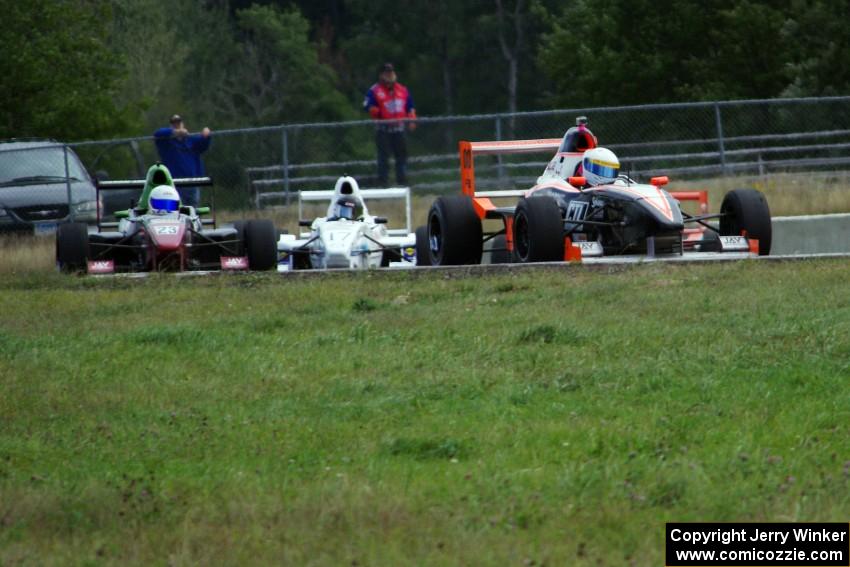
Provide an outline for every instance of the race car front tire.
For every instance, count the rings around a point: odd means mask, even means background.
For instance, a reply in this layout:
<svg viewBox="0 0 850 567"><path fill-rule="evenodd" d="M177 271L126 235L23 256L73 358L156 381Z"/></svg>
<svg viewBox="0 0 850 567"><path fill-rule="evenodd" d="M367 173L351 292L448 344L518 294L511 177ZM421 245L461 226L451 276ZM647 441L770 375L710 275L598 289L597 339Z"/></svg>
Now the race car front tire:
<svg viewBox="0 0 850 567"><path fill-rule="evenodd" d="M518 261L523 263L532 262L561 261L564 256L564 221L557 203L554 198L547 196L520 198L515 211L513 227L514 233L514 252Z"/></svg>
<svg viewBox="0 0 850 567"><path fill-rule="evenodd" d="M464 195L440 196L432 205L428 217L428 254L431 266L480 264L483 250L483 241L482 224L475 211L471 198Z"/></svg>
<svg viewBox="0 0 850 567"><path fill-rule="evenodd" d="M88 233L88 226L84 223L67 223L58 225L56 236L56 259L59 269L65 272L86 271L88 267L88 261L91 257Z"/></svg>
<svg viewBox="0 0 850 567"><path fill-rule="evenodd" d="M254 219L246 222L242 228L244 237L244 245L251 270L269 270L275 267L277 263L277 243L276 238L277 232L272 221L267 219Z"/></svg>
<svg viewBox="0 0 850 567"><path fill-rule="evenodd" d="M425 226L420 226L415 231L416 245L415 243L416 259L416 266L431 266L431 261L429 251L428 228Z"/></svg>
<svg viewBox="0 0 850 567"><path fill-rule="evenodd" d="M726 236L739 236L745 232L748 238L757 239L759 244L759 255L768 255L771 247L772 233L772 228L770 212L766 198L761 192L753 189L735 189L726 194L721 205L720 234Z"/></svg>

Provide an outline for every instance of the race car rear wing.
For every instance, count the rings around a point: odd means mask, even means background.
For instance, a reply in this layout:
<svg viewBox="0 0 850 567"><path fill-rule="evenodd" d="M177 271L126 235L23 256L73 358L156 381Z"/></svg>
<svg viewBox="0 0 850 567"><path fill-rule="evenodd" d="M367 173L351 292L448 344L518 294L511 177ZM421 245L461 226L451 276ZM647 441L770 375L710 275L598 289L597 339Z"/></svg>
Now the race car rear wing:
<svg viewBox="0 0 850 567"><path fill-rule="evenodd" d="M138 180L129 180L99 181L96 186L100 190L112 190L135 189L141 189L145 187L146 179L140 179ZM181 178L173 179L173 183L175 187L189 187L212 186L213 184L211 177L196 177L194 178Z"/></svg>
<svg viewBox="0 0 850 567"><path fill-rule="evenodd" d="M459 141L459 148L461 171L462 193L471 197L489 198L494 197L519 197L525 194L525 190L485 191L477 192L475 188L474 157L478 155L521 154L557 150L560 146L562 140L558 138L546 139L519 140L507 141L491 141L479 142ZM697 191L670 191L673 197L681 201L698 201L700 214L707 214L708 206L707 192L703 190ZM666 178L658 178L663 179L666 184Z"/></svg>
<svg viewBox="0 0 850 567"><path fill-rule="evenodd" d="M462 193L471 197L509 197L522 195L524 191L491 191L484 193L476 193L475 188L474 159L475 155L488 155L511 154L532 153L558 150L562 140L558 138L548 139L476 142L460 141L459 148L461 171Z"/></svg>
<svg viewBox="0 0 850 567"><path fill-rule="evenodd" d="M144 189L146 183L146 179L136 179L133 180L98 181L96 185L97 197L97 201L100 202L100 191L139 189ZM209 177L194 177L190 178L177 178L172 180L173 185L177 188L182 187L204 187L213 186L213 180ZM114 228L118 226L118 222L103 222L99 207L97 224L99 229L108 228ZM216 221L214 215L212 219L203 219L201 224L216 226ZM207 208L200 208L200 212Z"/></svg>
<svg viewBox="0 0 850 567"><path fill-rule="evenodd" d="M411 191L409 187L403 187L399 188L371 189L359 189L359 195L365 200L380 200L405 199L405 228L392 229L388 229L388 234L394 236L406 236L411 233L412 219L412 214ZM320 201L329 202L335 195L335 191L331 190L298 191L298 209L299 219L303 217L303 203Z"/></svg>

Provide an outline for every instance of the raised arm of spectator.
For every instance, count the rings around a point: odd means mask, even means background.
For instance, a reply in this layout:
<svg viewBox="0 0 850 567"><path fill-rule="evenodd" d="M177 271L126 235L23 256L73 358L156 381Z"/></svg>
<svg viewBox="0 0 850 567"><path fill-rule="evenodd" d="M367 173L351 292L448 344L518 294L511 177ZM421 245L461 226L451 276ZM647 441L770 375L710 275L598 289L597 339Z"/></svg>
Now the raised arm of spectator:
<svg viewBox="0 0 850 567"><path fill-rule="evenodd" d="M405 111L407 112L408 118L414 119L417 117L414 102L412 96L408 91L407 102L406 100Z"/></svg>
<svg viewBox="0 0 850 567"><path fill-rule="evenodd" d="M412 96L408 93L407 101L405 106L405 110L407 114L407 118L411 120L408 124L408 128L412 131L416 129L416 123L414 122L417 118L417 116Z"/></svg>
<svg viewBox="0 0 850 567"><path fill-rule="evenodd" d="M209 128L205 128L201 133L193 134L187 138L187 142L191 150L200 153L204 152L209 148L211 141L211 134Z"/></svg>
<svg viewBox="0 0 850 567"><path fill-rule="evenodd" d="M166 153L173 135L173 128L169 127L163 127L155 131L153 135L155 143L160 152L160 156L162 156L164 151Z"/></svg>
<svg viewBox="0 0 850 567"><path fill-rule="evenodd" d="M376 120L380 119L380 109L376 98L372 89L368 89L363 106L364 106L364 110L368 112L372 118Z"/></svg>
<svg viewBox="0 0 850 567"><path fill-rule="evenodd" d="M173 128L169 127L163 127L156 130L153 135L156 138L171 138L173 135Z"/></svg>

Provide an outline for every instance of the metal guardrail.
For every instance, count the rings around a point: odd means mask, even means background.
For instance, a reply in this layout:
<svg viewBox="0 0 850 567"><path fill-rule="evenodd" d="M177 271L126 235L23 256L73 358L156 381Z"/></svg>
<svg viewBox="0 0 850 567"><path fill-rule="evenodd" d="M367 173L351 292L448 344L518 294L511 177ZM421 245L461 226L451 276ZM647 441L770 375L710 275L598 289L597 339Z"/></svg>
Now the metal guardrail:
<svg viewBox="0 0 850 567"><path fill-rule="evenodd" d="M805 170L814 167L844 165L850 164L850 156L842 158L765 159L773 154L802 153L821 150L850 150L850 143L760 147L726 151L725 158L755 156L757 160L720 163L721 152L672 153L643 156L631 156L620 154L621 161L632 175L650 177L661 174L705 174L714 175L747 173L755 171L764 176L769 170ZM313 176L279 177L252 180L255 204L258 209L270 200L288 197L287 185L326 183L333 183L339 177L335 175L311 175ZM438 175L445 176L456 175L458 170L458 156L453 154L423 156L429 162L445 162L446 167L414 170L418 175ZM541 174L548 162L535 160L523 163L503 163L495 165L484 165L477 167L480 173L500 173L504 170L535 170ZM710 160L719 162L711 165L682 166L642 169L638 166L642 163L662 161L679 162L691 160ZM443 190L451 188L455 180L427 183L417 183L417 189ZM264 173L282 173L283 167L278 165L265 168L250 168L246 170L249 174ZM537 176L512 177L513 183L533 184ZM365 168L373 166L372 160L346 162L345 167L359 166ZM479 182L489 186L498 185L503 182L502 175L494 179L484 179ZM310 169L330 168L340 164L326 163L307 164ZM263 191L264 186L278 189L271 191ZM620 148L612 144L611 149L616 151ZM291 166L294 170L300 166Z"/></svg>
<svg viewBox="0 0 850 567"><path fill-rule="evenodd" d="M507 139L505 123L514 122L514 139L559 136L573 121L576 114L591 116L591 129L600 137L600 143L616 152L631 175L647 177L661 173L684 177L728 175L756 172L762 175L781 170L799 170L850 165L850 96L813 99L779 99L614 107L458 117L442 117L420 122L420 131L424 125L461 126L491 124L478 135L454 135L452 147L441 146L442 152L420 153L410 158L408 164L414 190L433 192L453 191L457 189L459 168L456 144L459 139L480 140ZM373 176L374 159L317 160L308 161L289 159L277 164L245 168L251 184L254 205L260 207L288 194L293 188L304 184L331 183L343 173L365 177L366 187ZM488 163L476 164L478 172L492 175L479 179L486 187L513 188L532 183L548 162L541 159L512 162L499 156ZM522 122L559 118L557 131L550 126L524 127ZM331 125L294 125L292 132L315 133ZM372 127L368 120L333 125L333 129ZM641 142L630 139L629 132L638 132ZM695 131L707 132L704 137L693 137ZM618 124L614 130L609 127L613 120Z"/></svg>
<svg viewBox="0 0 850 567"><path fill-rule="evenodd" d="M810 171L820 168L848 168L850 162L850 96L835 97L728 101L571 109L465 116L420 117L417 129L408 135L410 186L414 192L457 192L459 183L458 140L476 141L561 137L579 115L586 115L601 144L615 151L629 174L638 178L662 173L678 177L717 176L756 172L766 175L782 171ZM218 204L229 208L264 207L277 202L289 204L298 190L332 184L341 174L355 175L363 188L376 186L374 122L367 119L347 122L290 124L213 131L212 145L203 158L208 174L216 180ZM159 159L152 136L68 144L92 173L96 170L113 179L143 177L143 169ZM478 184L487 189L519 189L534 181L545 165L549 155L477 157Z"/></svg>

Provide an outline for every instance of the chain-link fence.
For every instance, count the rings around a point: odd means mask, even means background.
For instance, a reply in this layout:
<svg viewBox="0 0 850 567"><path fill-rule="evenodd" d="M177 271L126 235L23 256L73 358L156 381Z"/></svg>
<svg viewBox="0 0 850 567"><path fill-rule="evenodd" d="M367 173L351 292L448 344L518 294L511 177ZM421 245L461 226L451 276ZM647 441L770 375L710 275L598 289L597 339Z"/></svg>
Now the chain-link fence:
<svg viewBox="0 0 850 567"><path fill-rule="evenodd" d="M714 176L824 169L846 169L850 161L850 97L759 100L573 109L507 114L419 118L415 131L407 132L409 186L418 194L459 192L458 140L475 141L558 138L583 115L602 145L617 152L624 170L639 179L666 173L676 178L706 178ZM330 188L337 177L344 174L356 176L363 187L373 187L377 184L375 126L370 120L337 123L307 124L215 131L210 149L202 156L208 173L215 181L215 201L220 208L238 209L287 204L297 190ZM159 160L153 137L69 144L72 163L78 156L92 177L113 179L142 178L147 166ZM531 186L551 156L543 155L485 156L476 159L476 183L480 189L515 189ZM26 163L35 154L0 143L0 160L7 151L18 154L2 162ZM201 196L208 205L211 196ZM0 205L6 205L0 191ZM8 166L0 165L0 174Z"/></svg>

